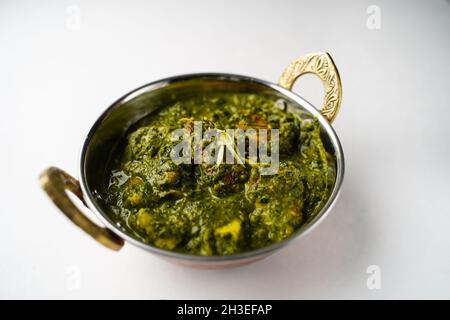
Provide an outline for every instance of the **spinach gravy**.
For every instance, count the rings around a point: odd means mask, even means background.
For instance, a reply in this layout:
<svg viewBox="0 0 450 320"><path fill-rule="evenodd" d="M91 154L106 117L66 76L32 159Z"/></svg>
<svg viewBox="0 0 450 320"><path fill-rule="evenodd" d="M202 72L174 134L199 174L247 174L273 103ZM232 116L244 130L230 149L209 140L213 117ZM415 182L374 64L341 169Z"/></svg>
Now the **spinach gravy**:
<svg viewBox="0 0 450 320"><path fill-rule="evenodd" d="M335 158L325 150L321 139L319 121L308 114L289 112L285 110L286 102L261 95L238 93L215 94L211 93L182 100L160 109L141 120L129 129L110 156L105 177L105 198L110 210L110 217L129 233L144 242L161 249L197 255L230 255L264 247L288 238L318 213L326 202L335 182ZM230 128L278 129L279 168L276 174L266 175L260 173L265 164L249 162L245 157L241 163L174 163L170 152L176 144L171 134L175 130L181 128L188 133L192 131L195 121L201 121L203 129L212 128L223 130Z"/></svg>

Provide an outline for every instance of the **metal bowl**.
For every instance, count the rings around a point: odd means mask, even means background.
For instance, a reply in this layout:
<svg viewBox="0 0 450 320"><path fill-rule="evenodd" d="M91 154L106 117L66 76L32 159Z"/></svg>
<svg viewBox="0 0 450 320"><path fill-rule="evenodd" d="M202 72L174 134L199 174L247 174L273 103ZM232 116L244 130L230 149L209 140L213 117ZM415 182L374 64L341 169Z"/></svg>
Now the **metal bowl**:
<svg viewBox="0 0 450 320"><path fill-rule="evenodd" d="M289 65L283 73L278 84L245 76L230 74L204 73L183 75L160 80L147 84L128 93L112 104L96 121L87 135L82 148L80 163L80 182L58 168L50 167L40 175L41 186L61 211L77 225L99 242L112 250L120 250L126 241L158 256L175 263L192 267L205 268L222 268L247 264L264 258L295 240L299 239L322 221L331 209L336 200L341 187L344 173L344 161L343 152L338 138L330 123L335 117L341 102L341 85L337 69L328 53L313 53L299 58ZM305 224L288 239L259 249L226 256L198 256L163 250L143 242L128 233L114 222L108 214L108 207L101 197L101 185L104 178L106 164L110 153L117 140L121 138L130 126L140 119L160 108L190 95L199 95L210 92L256 93L283 99L287 102L289 112L305 112L318 119L321 129L321 137L326 150L335 157L336 175L334 186L324 206L314 218ZM290 90L298 77L306 73L315 73L322 81L325 88L324 104L319 111L305 100ZM89 220L75 205L65 192L70 191L81 199L86 206L95 213L105 227L101 227Z"/></svg>

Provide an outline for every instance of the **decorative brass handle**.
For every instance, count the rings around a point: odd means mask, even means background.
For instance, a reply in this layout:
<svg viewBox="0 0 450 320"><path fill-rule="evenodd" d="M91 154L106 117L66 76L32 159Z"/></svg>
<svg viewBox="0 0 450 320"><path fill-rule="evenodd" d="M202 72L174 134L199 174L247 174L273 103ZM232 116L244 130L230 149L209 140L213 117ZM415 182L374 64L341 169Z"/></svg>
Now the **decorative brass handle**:
<svg viewBox="0 0 450 320"><path fill-rule="evenodd" d="M325 94L323 104L320 111L325 118L331 123L335 118L340 106L342 98L342 90L341 83L338 71L330 55L325 52L319 52L302 56L291 63L284 71L279 80L279 85L289 90L291 90L297 78L306 73L312 73L318 76L322 80L325 90Z"/></svg>
<svg viewBox="0 0 450 320"><path fill-rule="evenodd" d="M108 229L100 227L87 218L74 204L70 199L66 193L66 190L70 191L85 203L82 194L79 182L74 178L62 170L54 167L50 167L41 174L39 179L41 186L55 204L70 220L96 240L108 248L114 250L118 250L122 248L125 242L119 237Z"/></svg>

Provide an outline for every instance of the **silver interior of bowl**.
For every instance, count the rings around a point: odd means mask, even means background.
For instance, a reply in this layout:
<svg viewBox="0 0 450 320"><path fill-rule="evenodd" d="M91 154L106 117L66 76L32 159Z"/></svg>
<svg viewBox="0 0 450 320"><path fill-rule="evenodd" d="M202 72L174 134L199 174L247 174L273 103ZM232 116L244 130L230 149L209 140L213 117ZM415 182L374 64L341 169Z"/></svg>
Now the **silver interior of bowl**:
<svg viewBox="0 0 450 320"><path fill-rule="evenodd" d="M132 243L147 250L173 258L177 258L210 262L234 259L246 259L267 254L291 241L307 231L326 215L336 199L342 182L344 171L344 160L340 143L334 131L326 119L310 104L299 96L272 83L244 76L225 74L191 74L161 80L143 86L123 96L110 106L99 118L91 129L86 138L81 152L80 171L81 184L87 203L105 225L120 236ZM318 118L321 128L322 140L327 151L331 154L335 155L337 174L335 185L328 201L314 219L305 224L291 237L283 241L260 249L227 256L198 256L185 254L159 249L143 242L115 224L108 215L109 208L103 200L103 194L105 177L108 158L117 143L134 123L162 107L169 105L193 95L199 95L209 93L254 93L285 100L288 106L288 111L306 113Z"/></svg>

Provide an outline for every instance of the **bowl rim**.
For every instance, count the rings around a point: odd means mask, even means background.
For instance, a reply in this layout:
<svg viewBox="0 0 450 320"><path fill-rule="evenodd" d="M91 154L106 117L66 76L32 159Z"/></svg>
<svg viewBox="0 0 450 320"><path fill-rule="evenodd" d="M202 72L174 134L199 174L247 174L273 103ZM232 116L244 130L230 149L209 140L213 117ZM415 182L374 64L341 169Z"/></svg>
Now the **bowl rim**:
<svg viewBox="0 0 450 320"><path fill-rule="evenodd" d="M99 116L90 129L84 140L80 155L79 175L84 199L89 207L104 226L128 242L149 252L163 256L167 258L186 260L194 262L218 262L242 260L266 256L281 248L306 235L319 225L329 213L334 205L339 195L343 180L345 169L344 155L339 138L329 122L313 105L297 94L274 83L245 75L225 73L189 73L165 78L148 83L130 91L122 96L114 102ZM257 249L229 255L202 256L160 249L137 239L133 237L116 225L100 207L87 183L85 165L87 150L94 134L104 119L124 103L144 93L167 86L177 82L190 80L199 78L243 82L249 82L259 84L276 91L296 102L317 118L319 122L325 130L335 150L336 164L336 181L333 189L325 205L309 223L299 228L293 235L279 242Z"/></svg>

